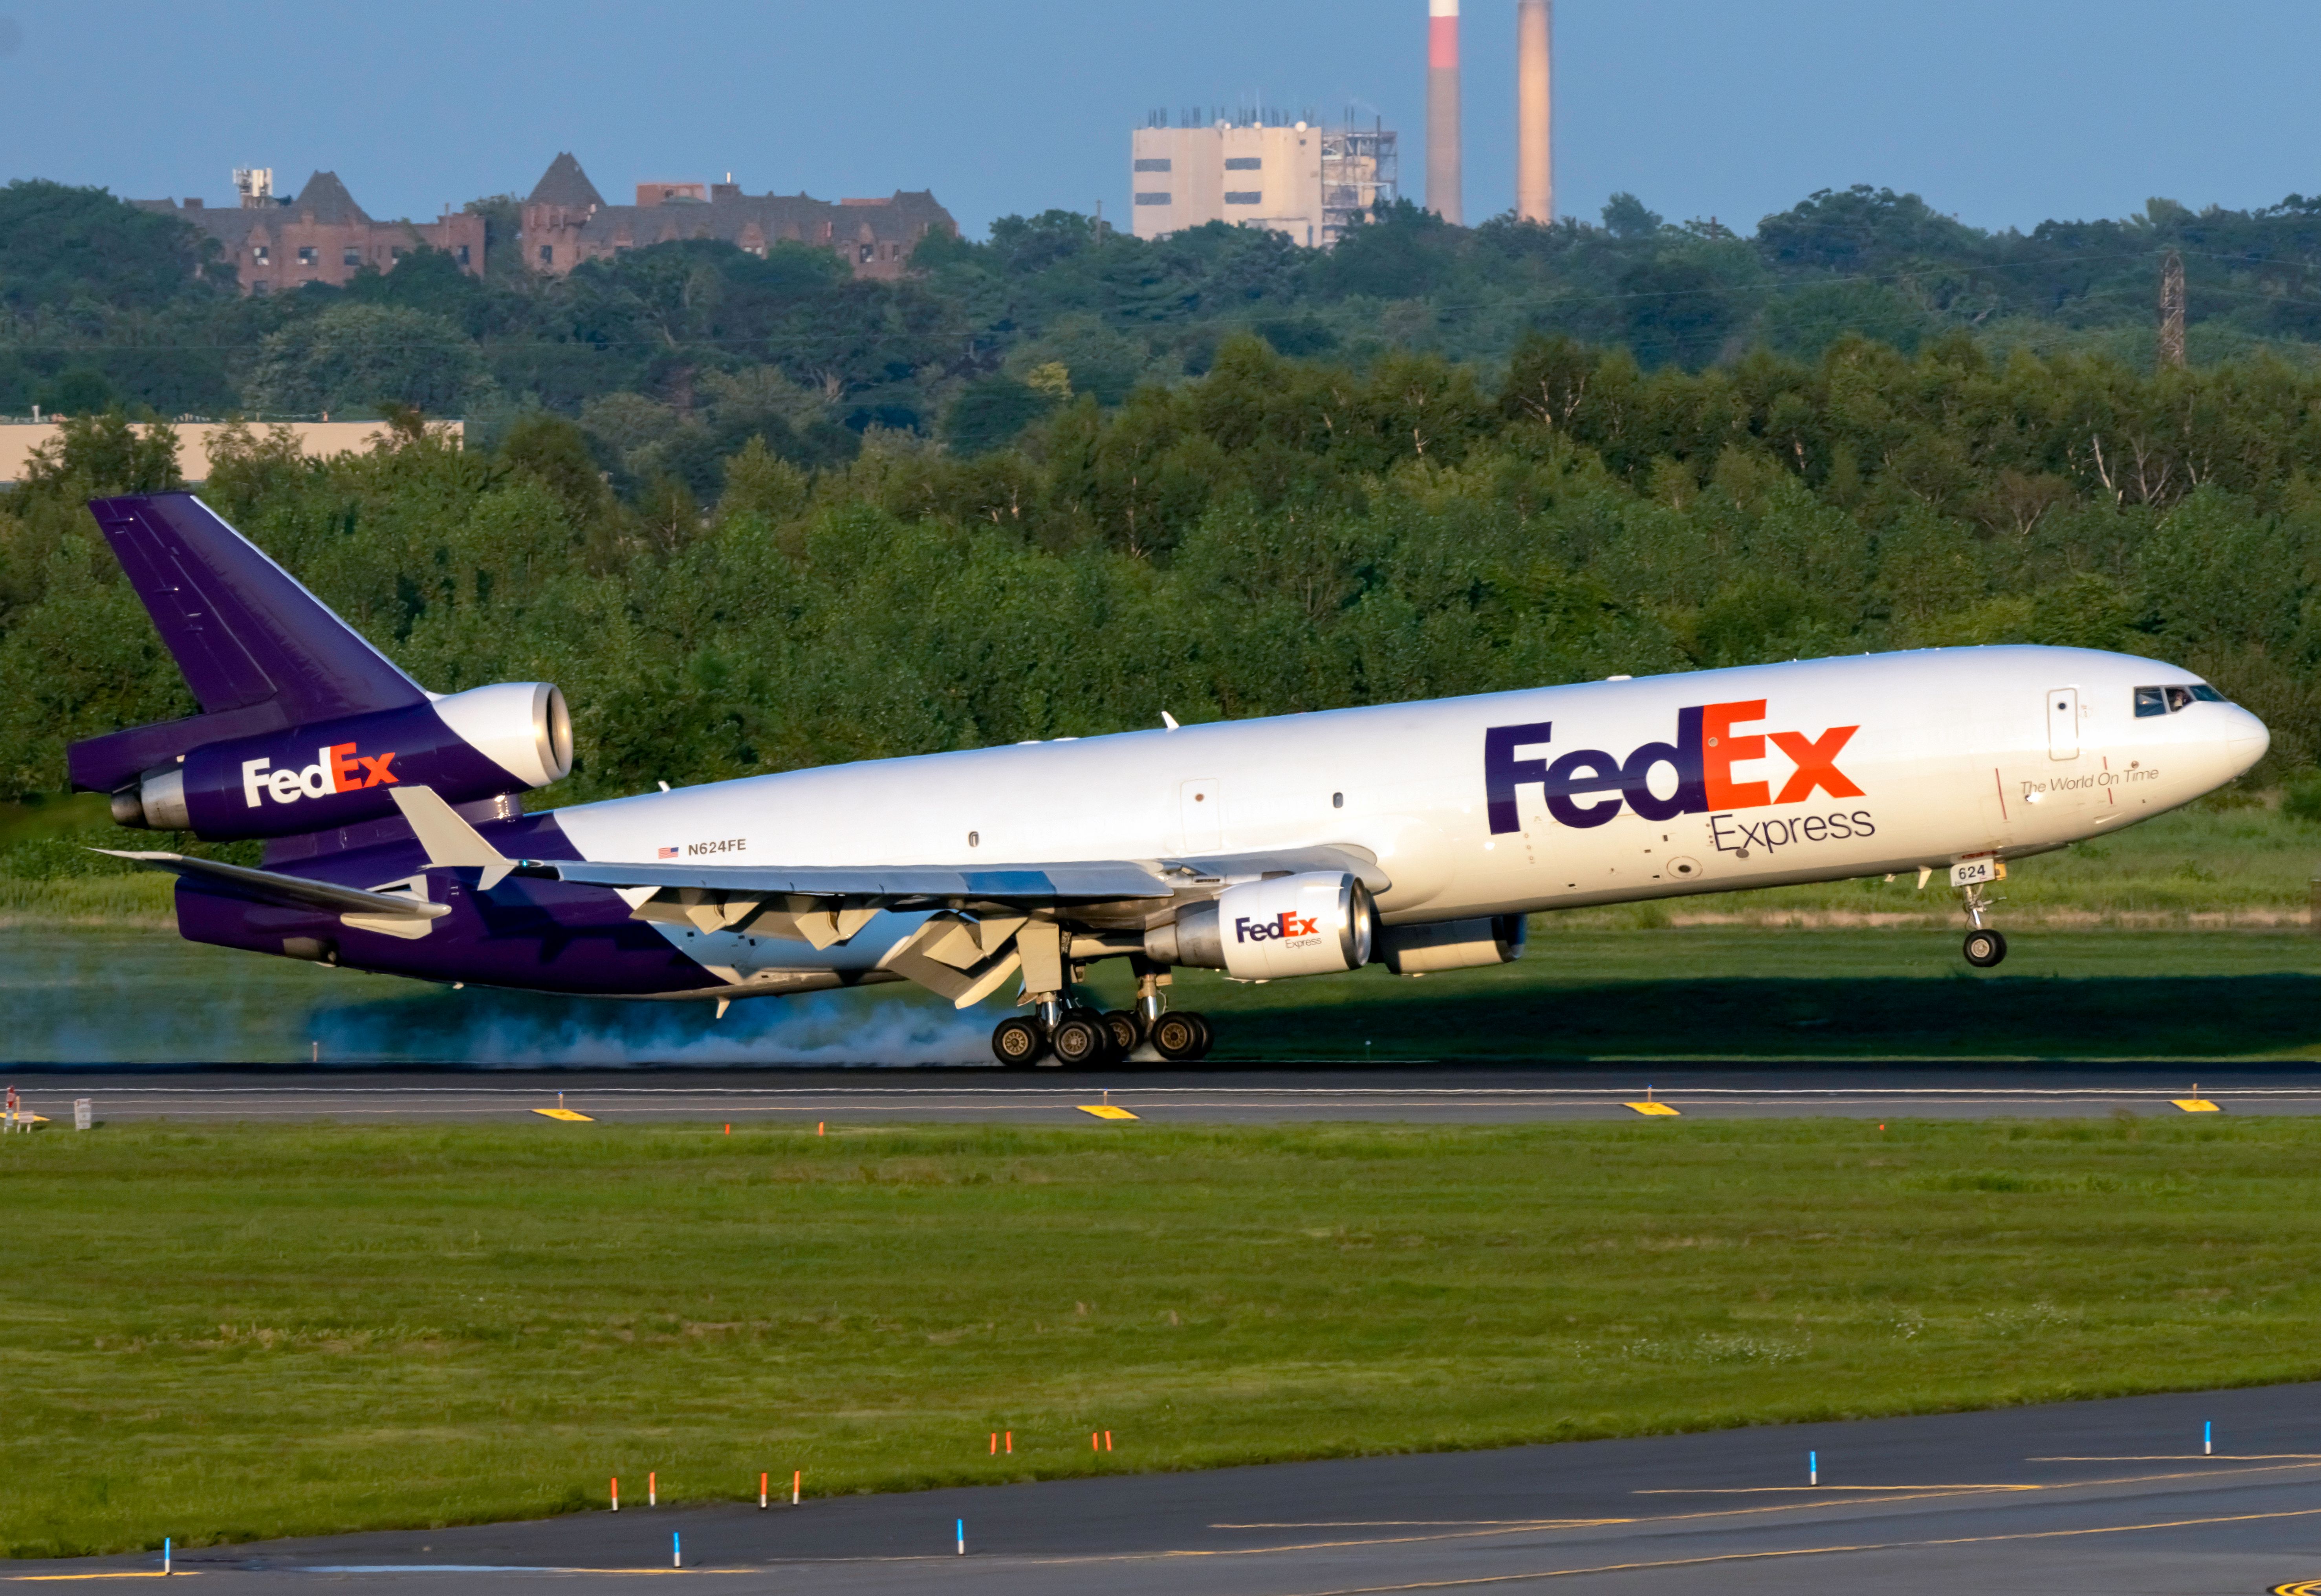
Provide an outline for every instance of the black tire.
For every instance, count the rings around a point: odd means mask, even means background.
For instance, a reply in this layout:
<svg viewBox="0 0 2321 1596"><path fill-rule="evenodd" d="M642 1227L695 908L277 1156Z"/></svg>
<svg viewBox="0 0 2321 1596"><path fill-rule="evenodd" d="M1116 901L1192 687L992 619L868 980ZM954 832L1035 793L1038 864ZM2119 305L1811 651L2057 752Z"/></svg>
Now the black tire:
<svg viewBox="0 0 2321 1596"><path fill-rule="evenodd" d="M1114 1010L1102 1015L1101 1020L1113 1035L1115 1059L1124 1060L1145 1039L1142 1016L1135 1010Z"/></svg>
<svg viewBox="0 0 2321 1596"><path fill-rule="evenodd" d="M1205 1051L1209 1037L1206 1026L1197 1014L1170 1012L1162 1014L1151 1026L1150 1038L1153 1046L1162 1058L1173 1062L1196 1061Z"/></svg>
<svg viewBox="0 0 2321 1596"><path fill-rule="evenodd" d="M1197 1053L1194 1055L1196 1059L1204 1058L1213 1050L1215 1040L1215 1031L1212 1023L1205 1014L1194 1013L1188 1017L1196 1023L1200 1032L1200 1041Z"/></svg>
<svg viewBox="0 0 2321 1596"><path fill-rule="evenodd" d="M1091 1018L1076 1012L1058 1024L1048 1040L1056 1064L1068 1068L1082 1068L1103 1064L1109 1054L1112 1041L1111 1033L1099 1017Z"/></svg>
<svg viewBox="0 0 2321 1596"><path fill-rule="evenodd" d="M1038 1021L1031 1017L1015 1016L1000 1021L992 1034L991 1045L995 1055L1004 1066L1012 1069L1028 1068L1037 1063L1048 1049L1048 1037Z"/></svg>
<svg viewBox="0 0 2321 1596"><path fill-rule="evenodd" d="M2007 945L2003 934L1997 930L1985 928L1970 931L1965 937L1962 949L1965 959L1971 965L1978 968L1992 968L2002 962L2007 956Z"/></svg>

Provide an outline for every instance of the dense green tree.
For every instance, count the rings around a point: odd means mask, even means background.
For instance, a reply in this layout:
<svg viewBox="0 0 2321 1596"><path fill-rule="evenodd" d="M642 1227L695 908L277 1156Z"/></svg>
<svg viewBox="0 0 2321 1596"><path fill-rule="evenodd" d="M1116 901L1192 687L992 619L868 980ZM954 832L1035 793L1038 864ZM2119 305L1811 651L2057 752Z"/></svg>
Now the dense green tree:
<svg viewBox="0 0 2321 1596"><path fill-rule="evenodd" d="M101 189L75 187L38 179L12 181L0 188L0 306L19 310L84 301L118 310L150 310L193 294L203 285L232 285L233 269L218 261L215 242L179 218L138 208Z"/></svg>

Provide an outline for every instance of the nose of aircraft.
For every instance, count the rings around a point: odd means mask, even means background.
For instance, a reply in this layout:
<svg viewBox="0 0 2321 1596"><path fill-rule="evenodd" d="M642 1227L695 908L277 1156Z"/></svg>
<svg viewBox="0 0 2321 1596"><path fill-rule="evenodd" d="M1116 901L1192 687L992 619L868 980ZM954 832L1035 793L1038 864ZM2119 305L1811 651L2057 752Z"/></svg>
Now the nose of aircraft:
<svg viewBox="0 0 2321 1596"><path fill-rule="evenodd" d="M2263 757L2270 746L2270 733L2264 723L2251 712L2236 705L2224 705L2226 719L2224 735L2230 776L2236 776L2251 768Z"/></svg>

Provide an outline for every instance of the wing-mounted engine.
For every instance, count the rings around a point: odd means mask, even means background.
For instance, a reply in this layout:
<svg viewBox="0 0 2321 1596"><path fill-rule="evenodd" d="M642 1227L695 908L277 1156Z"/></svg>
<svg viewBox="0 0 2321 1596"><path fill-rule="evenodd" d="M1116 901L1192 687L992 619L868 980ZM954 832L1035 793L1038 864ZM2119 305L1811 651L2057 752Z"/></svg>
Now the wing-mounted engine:
<svg viewBox="0 0 2321 1596"><path fill-rule="evenodd" d="M1157 964L1220 968L1237 980L1263 980L1355 970L1369 962L1378 924L1370 895L1359 878L1349 872L1310 871L1231 886L1213 900L1179 909L1172 923L1146 933L1145 955Z"/></svg>
<svg viewBox="0 0 2321 1596"><path fill-rule="evenodd" d="M573 741L569 711L560 690L547 683L507 683L481 688L425 702L201 745L113 795L114 818L123 825L188 830L209 841L273 837L308 833L395 815L394 789L423 784L451 802L465 802L544 786L570 772Z"/></svg>

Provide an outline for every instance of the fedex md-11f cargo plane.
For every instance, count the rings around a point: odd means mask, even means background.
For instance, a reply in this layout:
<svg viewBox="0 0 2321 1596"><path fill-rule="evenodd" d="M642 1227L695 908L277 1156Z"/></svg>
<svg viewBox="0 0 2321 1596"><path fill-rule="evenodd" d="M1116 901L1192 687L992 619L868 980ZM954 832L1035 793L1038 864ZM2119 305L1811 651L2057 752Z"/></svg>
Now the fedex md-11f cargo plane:
<svg viewBox="0 0 2321 1596"><path fill-rule="evenodd" d="M191 494L98 500L91 508L203 711L73 744L73 785L108 795L122 824L265 843L263 869L150 851L122 855L174 875L180 932L192 940L431 980L596 996L715 1001L906 980L964 1008L999 994L1017 998L992 1040L1004 1064L1096 1064L1147 1042L1167 1060L1197 1060L1213 1043L1207 1020L1166 1005L1173 969L1191 965L1255 981L1386 967L1402 975L1515 959L1528 913L1804 882L1940 871L1966 898L1968 962L1998 964L2007 946L1985 913L2006 862L2126 826L2189 802L2248 770L2268 748L2266 726L2184 669L2119 653L2022 645L1835 658L1197 725L911 757L767 775L526 814L520 795L567 775L574 752L565 701L553 685L514 682L440 697L423 689ZM1124 958L1139 982L1136 1008L1099 1015L1074 997L1088 965Z"/></svg>

